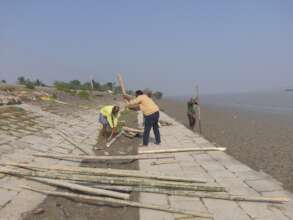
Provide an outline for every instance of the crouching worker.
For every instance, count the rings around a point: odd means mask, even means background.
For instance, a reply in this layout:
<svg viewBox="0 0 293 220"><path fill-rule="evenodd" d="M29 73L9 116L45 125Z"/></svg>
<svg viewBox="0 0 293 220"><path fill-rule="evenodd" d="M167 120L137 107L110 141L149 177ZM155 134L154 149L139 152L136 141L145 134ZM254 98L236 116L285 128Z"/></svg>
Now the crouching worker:
<svg viewBox="0 0 293 220"><path fill-rule="evenodd" d="M101 133L102 133L102 136L104 136L107 142L108 136L108 130L111 129L111 133L110 137L112 137L117 134L117 128L119 113L120 109L119 106L116 106L109 105L102 107L100 110L99 121L103 126Z"/></svg>
<svg viewBox="0 0 293 220"><path fill-rule="evenodd" d="M131 107L138 105L144 116L144 124L143 145L147 146L149 142L149 137L151 128L153 128L154 133L156 142L154 143L156 144L160 144L161 142L159 128L158 121L159 123L159 108L151 98L144 94L141 90L137 90L136 93L136 98L131 100L131 98L130 97L125 95L124 98L130 103L126 106Z"/></svg>

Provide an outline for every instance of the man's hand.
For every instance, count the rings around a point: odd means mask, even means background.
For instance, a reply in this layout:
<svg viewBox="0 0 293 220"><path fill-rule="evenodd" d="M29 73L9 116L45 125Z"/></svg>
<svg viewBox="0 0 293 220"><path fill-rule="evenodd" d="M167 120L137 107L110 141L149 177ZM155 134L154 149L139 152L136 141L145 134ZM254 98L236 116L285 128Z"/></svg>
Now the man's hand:
<svg viewBox="0 0 293 220"><path fill-rule="evenodd" d="M130 101L131 99L131 97L129 95L125 94L122 95L125 100Z"/></svg>
<svg viewBox="0 0 293 220"><path fill-rule="evenodd" d="M117 129L116 128L112 128L112 132L111 136L113 136L117 134Z"/></svg>

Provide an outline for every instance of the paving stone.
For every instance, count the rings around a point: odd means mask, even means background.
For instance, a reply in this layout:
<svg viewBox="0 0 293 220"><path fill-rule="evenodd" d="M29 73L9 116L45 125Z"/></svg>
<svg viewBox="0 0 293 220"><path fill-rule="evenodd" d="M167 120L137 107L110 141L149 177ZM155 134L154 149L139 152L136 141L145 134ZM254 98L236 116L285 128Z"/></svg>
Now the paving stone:
<svg viewBox="0 0 293 220"><path fill-rule="evenodd" d="M282 218L284 218L284 217L280 210L277 209L279 208L273 208L273 206L271 204L265 203L245 202L239 202L239 204L242 208L251 218L255 219L269 217L278 215L279 216ZM280 218L276 218L276 219L280 219ZM275 209L277 210L272 210Z"/></svg>
<svg viewBox="0 0 293 220"><path fill-rule="evenodd" d="M1 156L1 155L8 154L13 152L13 147L7 144L3 144L1 145L0 146L0 158Z"/></svg>
<svg viewBox="0 0 293 220"><path fill-rule="evenodd" d="M239 207L236 202L231 201L217 200L207 199L203 199L204 202L206 206L210 213L212 213L214 217L214 219L219 220L251 220L251 218L240 208Z"/></svg>
<svg viewBox="0 0 293 220"><path fill-rule="evenodd" d="M257 192L246 184L242 179L239 179L234 176L235 177L225 177L217 176L216 179L216 181L219 185L224 187L227 191L233 195L240 195L255 196L259 196L259 193Z"/></svg>
<svg viewBox="0 0 293 220"><path fill-rule="evenodd" d="M169 196L169 202L171 206L171 207L188 211L198 212L197 213L209 214L207 209L203 204L199 198L195 198L179 196ZM187 218L190 220L194 220L203 219L205 218ZM181 216L179 215L175 215L175 217Z"/></svg>
<svg viewBox="0 0 293 220"><path fill-rule="evenodd" d="M167 196L162 194L144 193L140 193L140 202L146 204L154 204L163 206L168 207L168 200ZM166 212L153 210L145 209L139 209L139 214L143 219L170 220L174 220L173 214Z"/></svg>
<svg viewBox="0 0 293 220"><path fill-rule="evenodd" d="M271 197L283 197L291 199L290 201L282 204L271 204L275 206L273 207L279 207L276 209L279 209L283 214L283 215L292 220L293 218L293 199L292 201L293 196L292 193L283 190L281 191L268 192L264 192L260 193L264 196Z"/></svg>
<svg viewBox="0 0 293 220"><path fill-rule="evenodd" d="M236 176L228 170L226 169L214 170L215 169L211 170L207 170L208 174L214 178L215 179L219 181L224 178L236 178Z"/></svg>
<svg viewBox="0 0 293 220"><path fill-rule="evenodd" d="M263 173L252 170L248 170L250 171L241 171L235 172L235 176L236 176L241 179L249 181L250 180L256 180L269 179L267 178L271 179L271 177L267 175L263 175Z"/></svg>
<svg viewBox="0 0 293 220"><path fill-rule="evenodd" d="M17 138L10 135L4 134L0 134L0 145L3 144L8 143L16 139Z"/></svg>
<svg viewBox="0 0 293 220"><path fill-rule="evenodd" d="M18 193L15 191L11 191L6 189L0 188L0 207L3 207L11 201ZM0 213L1 215L1 210Z"/></svg>
<svg viewBox="0 0 293 220"><path fill-rule="evenodd" d="M46 197L45 195L40 194L31 192L31 191L24 190L14 197L12 201L3 208L0 211L0 219L3 220L16 220L21 219L22 216L28 211L33 209L39 205Z"/></svg>
<svg viewBox="0 0 293 220"><path fill-rule="evenodd" d="M186 153L179 153L181 154L176 154L175 156L176 160L180 161L181 162L187 162L189 161L193 163L191 164L194 164L194 160L192 156L190 154Z"/></svg>
<svg viewBox="0 0 293 220"><path fill-rule="evenodd" d="M169 164L163 164L158 167L158 168L160 171L160 172L168 174L169 173L175 173L182 172L182 170L178 163L173 163Z"/></svg>
<svg viewBox="0 0 293 220"><path fill-rule="evenodd" d="M278 184L274 182L271 180L261 179L263 180L249 180L245 181L247 185L248 185L254 189L258 192L262 192L277 191L282 190L282 187Z"/></svg>

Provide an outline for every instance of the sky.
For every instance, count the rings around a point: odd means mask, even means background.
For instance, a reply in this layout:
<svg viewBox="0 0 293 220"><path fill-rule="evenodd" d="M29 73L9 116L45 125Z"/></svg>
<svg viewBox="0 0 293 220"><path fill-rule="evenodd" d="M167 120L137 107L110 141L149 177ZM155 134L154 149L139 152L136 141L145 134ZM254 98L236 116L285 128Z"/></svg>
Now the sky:
<svg viewBox="0 0 293 220"><path fill-rule="evenodd" d="M293 1L287 0L247 0L243 1L227 0L150 0L146 1L138 0L77 1L65 0L36 1L26 0L0 0L0 78L14 83L19 75L34 79L38 78L49 84L57 80L69 80L76 79L87 82L91 77L100 82L115 81L117 72L122 72L127 88L132 89L149 88L162 91L167 95L182 95L194 93L197 83L202 94L242 92L293 86Z"/></svg>

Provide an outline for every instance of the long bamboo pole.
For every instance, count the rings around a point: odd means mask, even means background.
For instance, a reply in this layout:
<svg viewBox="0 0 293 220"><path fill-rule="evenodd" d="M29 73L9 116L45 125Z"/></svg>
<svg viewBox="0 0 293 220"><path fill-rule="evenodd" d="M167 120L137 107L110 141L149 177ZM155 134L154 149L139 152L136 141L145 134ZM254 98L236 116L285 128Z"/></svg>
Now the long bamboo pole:
<svg viewBox="0 0 293 220"><path fill-rule="evenodd" d="M65 180L80 181L96 183L104 184L119 185L135 186L144 187L149 187L162 188L182 190L199 191L222 192L226 190L222 187L216 186L198 185L191 183L178 182L170 181L150 180L138 178L125 177L103 176L94 176L78 175L74 173L61 173L63 172L58 173L50 171L49 172L33 171L27 171L27 172L16 170L1 168L0 173L5 173L11 175L19 176L21 177L26 176L41 177L45 178Z"/></svg>
<svg viewBox="0 0 293 220"><path fill-rule="evenodd" d="M202 151L225 151L226 149L227 148L215 147L211 147L207 148L181 148L167 149L169 148L163 149L149 150L139 149L138 153L141 154L151 154L166 153L170 153L185 152Z"/></svg>
<svg viewBox="0 0 293 220"><path fill-rule="evenodd" d="M160 175L156 174L147 173L142 171L132 170L127 170L115 169L105 168L107 169L101 168L80 167L68 166L52 166L48 167L36 166L26 164L16 163L1 163L3 164L1 165L18 167L33 170L42 171L55 170L56 172L61 171L67 172L65 171L67 171L83 175L92 175L111 176L130 177L134 177L148 179L160 180L167 181L174 181L192 183L206 183L206 181L193 178L188 178L173 176Z"/></svg>
<svg viewBox="0 0 293 220"><path fill-rule="evenodd" d="M140 192L155 193L171 195L180 196L192 197L205 198L213 199L226 200L234 201L253 202L257 202L278 203L284 203L290 201L288 198L284 197L250 197L238 195L234 195L214 193L203 193L187 191L177 190L161 189L157 188L139 187L128 186L106 185L96 185L92 187L94 187L111 190L115 190L127 192Z"/></svg>
<svg viewBox="0 0 293 220"><path fill-rule="evenodd" d="M118 138L125 132L122 131L118 134L107 143L106 142L106 147L110 147L114 142L118 140Z"/></svg>
<svg viewBox="0 0 293 220"><path fill-rule="evenodd" d="M76 190L85 193L93 195L102 195L126 200L130 198L130 195L125 193L121 193L108 190L101 189L89 187L87 186L76 184L63 181L50 179L41 178L33 177L29 177L28 179L36 181L47 184L56 186L73 190Z"/></svg>
<svg viewBox="0 0 293 220"><path fill-rule="evenodd" d="M125 95L126 95L126 91L124 81L122 76L119 72L117 75L117 79L119 83L121 90L122 94Z"/></svg>
<svg viewBox="0 0 293 220"><path fill-rule="evenodd" d="M122 129L129 132L139 133L143 133L143 130L141 129L134 128L123 126L123 128Z"/></svg>
<svg viewBox="0 0 293 220"><path fill-rule="evenodd" d="M74 199L80 201L85 201L91 203L98 204L96 203L116 204L134 207L143 208L147 209L163 211L173 213L187 215L195 217L208 218L212 218L211 214L205 213L199 213L188 211L177 209L151 204L145 204L137 202L129 201L122 200L118 199L104 197L94 196L88 196L71 193L53 191L49 191L41 190L33 188L26 186L23 187L23 188L36 192L49 195L62 197Z"/></svg>
<svg viewBox="0 0 293 220"><path fill-rule="evenodd" d="M196 85L196 93L197 97L198 109L198 119L199 131L200 135L202 132L201 117L201 109L200 104L199 91L199 87L200 86Z"/></svg>
<svg viewBox="0 0 293 220"><path fill-rule="evenodd" d="M113 160L133 160L152 159L158 159L171 158L175 158L174 155L149 155L125 155L121 156L117 155L113 156L89 156L77 155L57 154L51 154L38 153L32 155L38 157L43 157L56 159L65 160L90 160L94 161Z"/></svg>

